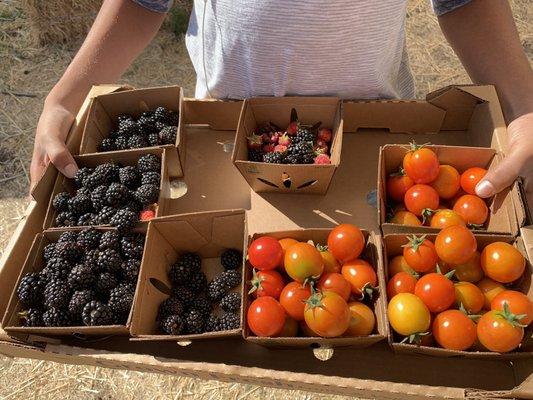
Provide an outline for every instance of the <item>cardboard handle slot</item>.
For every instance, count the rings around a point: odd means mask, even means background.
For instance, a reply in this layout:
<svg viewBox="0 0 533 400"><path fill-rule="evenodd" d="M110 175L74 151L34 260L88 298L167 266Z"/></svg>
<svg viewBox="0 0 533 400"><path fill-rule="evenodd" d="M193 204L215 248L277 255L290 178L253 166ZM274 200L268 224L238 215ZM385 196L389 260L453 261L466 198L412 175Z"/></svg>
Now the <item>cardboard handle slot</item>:
<svg viewBox="0 0 533 400"><path fill-rule="evenodd" d="M319 181L315 179L304 183L298 186L297 189L300 189L308 187L314 185Z"/></svg>
<svg viewBox="0 0 533 400"><path fill-rule="evenodd" d="M272 187L279 188L277 185L269 181L262 178L256 178L263 183Z"/></svg>
<svg viewBox="0 0 533 400"><path fill-rule="evenodd" d="M290 175L285 172L283 172L281 177L284 187L289 188L291 187L292 183L292 181Z"/></svg>
<svg viewBox="0 0 533 400"><path fill-rule="evenodd" d="M153 278L149 278L149 281L154 288L165 294L170 295L172 294L172 290L165 283L158 279L151 277Z"/></svg>

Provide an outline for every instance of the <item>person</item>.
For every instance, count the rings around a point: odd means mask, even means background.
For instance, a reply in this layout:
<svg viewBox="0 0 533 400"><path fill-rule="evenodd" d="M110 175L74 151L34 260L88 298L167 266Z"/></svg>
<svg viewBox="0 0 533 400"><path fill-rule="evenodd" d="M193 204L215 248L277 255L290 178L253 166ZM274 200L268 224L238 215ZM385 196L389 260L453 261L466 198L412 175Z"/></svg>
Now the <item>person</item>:
<svg viewBox="0 0 533 400"><path fill-rule="evenodd" d="M295 1L271 0L195 0L186 37L186 44L197 75L196 97L239 98L263 95L335 95L345 98L411 98L415 95L405 48L405 24L407 0L317 0ZM533 195L533 72L520 42L508 0L432 0L442 31L475 84L495 84L508 125L509 143L508 156L495 168L491 169L476 188L477 194L488 198L506 187L521 175L524 179L529 200ZM105 0L86 39L63 75L47 96L37 127L31 169L31 185L35 184L47 163L52 162L66 177L73 177L77 169L74 159L65 146L66 136L78 110L93 84L115 82L155 36L173 0Z"/></svg>

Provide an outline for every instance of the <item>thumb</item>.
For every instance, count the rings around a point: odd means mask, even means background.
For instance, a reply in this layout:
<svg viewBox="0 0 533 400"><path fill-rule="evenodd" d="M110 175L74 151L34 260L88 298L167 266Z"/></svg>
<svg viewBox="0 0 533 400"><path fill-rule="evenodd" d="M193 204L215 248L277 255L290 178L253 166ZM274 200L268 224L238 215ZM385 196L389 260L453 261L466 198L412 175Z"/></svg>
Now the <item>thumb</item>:
<svg viewBox="0 0 533 400"><path fill-rule="evenodd" d="M512 153L506 157L496 166L490 169L481 181L477 185L475 189L476 193L479 197L485 198L493 196L511 185L519 175L522 166L520 154Z"/></svg>
<svg viewBox="0 0 533 400"><path fill-rule="evenodd" d="M63 142L56 137L50 137L50 141L47 143L46 150L47 155L51 163L64 175L68 178L73 178L76 173L78 169L77 165L74 159L70 153L64 142Z"/></svg>

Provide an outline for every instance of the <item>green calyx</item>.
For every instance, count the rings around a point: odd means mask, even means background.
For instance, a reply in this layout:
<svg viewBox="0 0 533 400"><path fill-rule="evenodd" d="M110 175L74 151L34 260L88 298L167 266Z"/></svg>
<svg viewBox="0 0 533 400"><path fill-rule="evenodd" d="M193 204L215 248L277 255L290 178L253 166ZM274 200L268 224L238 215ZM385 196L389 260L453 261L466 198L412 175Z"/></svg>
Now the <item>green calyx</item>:
<svg viewBox="0 0 533 400"><path fill-rule="evenodd" d="M304 302L311 310L315 308L324 308L324 306L322 302L324 296L321 291L316 291L312 288L312 295L306 300Z"/></svg>
<svg viewBox="0 0 533 400"><path fill-rule="evenodd" d="M361 290L361 295L359 299L359 300L363 300L366 299L370 300L373 298L374 294L374 293L378 291L378 288L374 287L369 283L366 283Z"/></svg>
<svg viewBox="0 0 533 400"><path fill-rule="evenodd" d="M429 335L429 332L417 332L405 337L404 338L400 343L419 344L420 344L423 337Z"/></svg>
<svg viewBox="0 0 533 400"><path fill-rule="evenodd" d="M327 245L325 245L317 244L316 247L318 251L323 252L327 251L329 250Z"/></svg>
<svg viewBox="0 0 533 400"><path fill-rule="evenodd" d="M501 316L503 318L511 324L512 326L525 328L528 325L521 324L520 322L525 316L526 318L526 314L516 314L512 313L510 309L507 301L506 300L503 304L503 310L497 312L497 315Z"/></svg>
<svg viewBox="0 0 533 400"><path fill-rule="evenodd" d="M484 225L482 224L468 224L468 228L474 230L479 230L483 229Z"/></svg>
<svg viewBox="0 0 533 400"><path fill-rule="evenodd" d="M251 287L249 291L248 290L248 294L251 294L258 290L262 288L261 282L262 284L262 280L257 274L257 272L254 268L253 271L253 276L251 280L250 281Z"/></svg>
<svg viewBox="0 0 533 400"><path fill-rule="evenodd" d="M435 210L428 208L426 208L422 210L422 221L424 224L430 220L432 216L436 213L437 210Z"/></svg>
<svg viewBox="0 0 533 400"><path fill-rule="evenodd" d="M426 235L423 235L419 237L413 234L414 235L409 236L408 239L408 243L401 246L404 247L409 247L416 251L418 251L418 249L423 243L426 239Z"/></svg>
<svg viewBox="0 0 533 400"><path fill-rule="evenodd" d="M467 316L467 317L475 322L477 322L481 316L482 315L477 314L473 314L468 312L465 308L462 302L461 302L459 306L459 311L460 311Z"/></svg>
<svg viewBox="0 0 533 400"><path fill-rule="evenodd" d="M406 175L405 171L404 171L403 167L400 166L397 172L392 172L394 173L389 174L389 177L401 177Z"/></svg>
<svg viewBox="0 0 533 400"><path fill-rule="evenodd" d="M443 274L441 269L438 263L437 263L436 267L436 271L437 273L445 276L446 278L451 280L455 274L455 269L450 271L445 274Z"/></svg>

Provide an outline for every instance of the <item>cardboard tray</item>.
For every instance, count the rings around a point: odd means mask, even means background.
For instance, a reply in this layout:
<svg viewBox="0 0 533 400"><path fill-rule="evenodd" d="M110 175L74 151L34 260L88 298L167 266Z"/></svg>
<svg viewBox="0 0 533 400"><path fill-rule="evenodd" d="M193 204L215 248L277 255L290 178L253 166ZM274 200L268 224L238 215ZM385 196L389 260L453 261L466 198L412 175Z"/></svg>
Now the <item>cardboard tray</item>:
<svg viewBox="0 0 533 400"><path fill-rule="evenodd" d="M498 353L487 351L458 351L445 349L438 347L425 346L412 344L400 343L401 338L393 332L392 328L389 328L389 342L395 352L402 353L402 352L444 357L460 357L471 358L500 359L533 358L533 326L530 325L525 331L523 340L519 351L504 353ZM531 263L525 250L523 240L509 235L501 235L475 234L478 245L478 251L482 251L488 244L499 241L512 244L524 254L526 261L526 268L522 278L510 285L505 285L511 288L522 292L533 298L533 289L531 282L533 271ZM403 250L402 245L408 242L408 235L404 233L397 233L383 236L383 255L385 267L381 270L385 273L384 281L388 283L388 260L394 256L402 254ZM428 234L427 238L434 242L436 234ZM385 292L386 305L389 303Z"/></svg>
<svg viewBox="0 0 533 400"><path fill-rule="evenodd" d="M178 335L167 335L160 333L156 319L160 303L169 297L172 285L167 276L169 268L178 258L181 253L188 252L198 253L202 258L202 269L209 281L223 271L219 258L224 249L233 248L242 251L245 234L245 210L230 210L229 211L209 212L172 216L153 219L149 225L146 246L146 262L142 265L139 277L139 284L138 295L135 300L131 329L131 333L137 340L150 341L177 341L182 342L198 339L211 339L235 336L240 336L241 329L198 334ZM242 284L233 290L240 294L242 290Z"/></svg>

